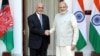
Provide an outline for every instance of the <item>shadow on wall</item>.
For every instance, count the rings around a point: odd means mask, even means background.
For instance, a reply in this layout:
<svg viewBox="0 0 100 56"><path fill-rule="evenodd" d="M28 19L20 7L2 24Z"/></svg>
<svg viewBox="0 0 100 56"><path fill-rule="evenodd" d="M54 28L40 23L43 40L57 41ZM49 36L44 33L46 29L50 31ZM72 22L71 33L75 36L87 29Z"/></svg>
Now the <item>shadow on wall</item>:
<svg viewBox="0 0 100 56"><path fill-rule="evenodd" d="M4 41L0 40L0 56L2 56L2 53L6 51L6 47L3 42Z"/></svg>

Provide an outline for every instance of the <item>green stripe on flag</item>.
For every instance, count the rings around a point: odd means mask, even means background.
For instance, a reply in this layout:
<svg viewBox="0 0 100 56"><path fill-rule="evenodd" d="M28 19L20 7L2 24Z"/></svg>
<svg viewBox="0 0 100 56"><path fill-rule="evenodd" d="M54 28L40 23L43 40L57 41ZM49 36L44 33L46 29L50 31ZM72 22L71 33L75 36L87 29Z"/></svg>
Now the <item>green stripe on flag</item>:
<svg viewBox="0 0 100 56"><path fill-rule="evenodd" d="M92 24L91 22L90 25L90 30L89 39L92 45L92 46L96 52L96 53L100 53L100 36L96 29L95 28Z"/></svg>
<svg viewBox="0 0 100 56"><path fill-rule="evenodd" d="M79 31L79 37L78 41L76 45L77 50L79 51L84 47L86 46L86 42L80 30Z"/></svg>
<svg viewBox="0 0 100 56"><path fill-rule="evenodd" d="M6 47L8 52L12 52L10 51L14 48L13 35L13 28L10 28L4 35L1 40L5 43Z"/></svg>

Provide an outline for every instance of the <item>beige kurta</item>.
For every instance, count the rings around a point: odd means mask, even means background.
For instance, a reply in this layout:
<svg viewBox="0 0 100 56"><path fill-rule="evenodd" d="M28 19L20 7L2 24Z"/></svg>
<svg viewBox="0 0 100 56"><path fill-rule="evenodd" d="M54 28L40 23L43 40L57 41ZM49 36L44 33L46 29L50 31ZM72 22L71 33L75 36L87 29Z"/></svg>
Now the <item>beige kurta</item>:
<svg viewBox="0 0 100 56"><path fill-rule="evenodd" d="M56 46L56 56L75 56L74 51L71 51L71 46Z"/></svg>
<svg viewBox="0 0 100 56"><path fill-rule="evenodd" d="M70 49L72 44L75 45L76 45L76 43L78 39L78 31L77 22L75 17L72 13L68 12L67 12L64 14L58 13L55 17L54 23L52 29L51 27L50 33L54 33L52 32L56 31L56 46L60 47L61 50L63 48L64 49L63 47L65 47L65 49L66 51L66 47L69 46L70 46ZM58 49L60 48L55 48L58 50L55 52L59 52ZM71 52L71 49L70 50ZM61 53L62 53L62 52L61 51ZM65 54L66 54L66 53L65 52ZM62 48L61 48L61 47L62 47Z"/></svg>

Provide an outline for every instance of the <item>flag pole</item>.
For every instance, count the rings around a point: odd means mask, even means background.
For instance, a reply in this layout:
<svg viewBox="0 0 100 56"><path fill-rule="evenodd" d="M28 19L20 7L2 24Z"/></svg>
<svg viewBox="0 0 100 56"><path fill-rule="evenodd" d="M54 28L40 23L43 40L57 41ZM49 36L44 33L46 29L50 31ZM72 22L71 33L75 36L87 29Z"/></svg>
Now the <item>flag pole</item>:
<svg viewBox="0 0 100 56"><path fill-rule="evenodd" d="M2 56L11 56L11 53L9 52L3 52Z"/></svg>

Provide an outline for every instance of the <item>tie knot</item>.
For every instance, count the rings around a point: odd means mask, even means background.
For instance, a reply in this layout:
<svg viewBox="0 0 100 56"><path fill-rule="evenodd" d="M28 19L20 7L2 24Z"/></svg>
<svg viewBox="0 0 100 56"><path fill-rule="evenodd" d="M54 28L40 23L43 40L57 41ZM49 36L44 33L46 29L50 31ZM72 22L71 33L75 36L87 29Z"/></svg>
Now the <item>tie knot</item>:
<svg viewBox="0 0 100 56"><path fill-rule="evenodd" d="M42 19L42 15L40 15L40 19Z"/></svg>

